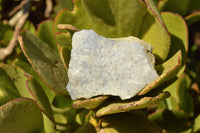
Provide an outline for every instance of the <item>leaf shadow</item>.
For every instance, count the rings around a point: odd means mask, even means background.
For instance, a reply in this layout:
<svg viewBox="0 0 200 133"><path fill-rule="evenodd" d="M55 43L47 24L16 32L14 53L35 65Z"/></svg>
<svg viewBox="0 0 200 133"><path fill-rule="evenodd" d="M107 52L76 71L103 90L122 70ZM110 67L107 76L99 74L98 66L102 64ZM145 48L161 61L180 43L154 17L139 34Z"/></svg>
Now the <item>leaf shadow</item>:
<svg viewBox="0 0 200 133"><path fill-rule="evenodd" d="M186 58L186 54L187 54L186 48L183 41L179 38L176 36L172 34L171 37L171 42L172 42L169 53L167 59L171 58L172 56L176 54L179 50L181 50L182 58L183 58L181 64L185 64L186 59L184 58Z"/></svg>
<svg viewBox="0 0 200 133"><path fill-rule="evenodd" d="M98 1L93 2L93 0L84 0L83 3L85 7L89 9L90 10L86 10L88 11L93 15L100 19L101 20L105 23L111 26L114 26L116 24L115 19L113 14L108 0L104 0ZM103 6L103 11L104 11L102 14L102 8Z"/></svg>

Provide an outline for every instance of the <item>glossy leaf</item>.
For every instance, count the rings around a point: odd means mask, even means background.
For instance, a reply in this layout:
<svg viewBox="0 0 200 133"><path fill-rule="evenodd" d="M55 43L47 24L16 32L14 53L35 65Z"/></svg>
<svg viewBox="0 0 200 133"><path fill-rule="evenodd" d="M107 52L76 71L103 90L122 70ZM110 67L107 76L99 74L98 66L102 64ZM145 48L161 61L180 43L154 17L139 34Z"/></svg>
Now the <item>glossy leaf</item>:
<svg viewBox="0 0 200 133"><path fill-rule="evenodd" d="M0 76L1 74L0 79L0 105L2 105L8 102L13 99L21 97L20 96L19 92L13 83L12 80L4 70L0 67Z"/></svg>
<svg viewBox="0 0 200 133"><path fill-rule="evenodd" d="M196 0L183 0L185 1L179 0L160 0L158 6L159 10L162 11L169 11L180 14L180 15L184 16L186 15L196 8L198 8L199 4L200 6L200 1Z"/></svg>
<svg viewBox="0 0 200 133"><path fill-rule="evenodd" d="M20 33L19 40L21 46L23 51L26 56L28 60L35 70L40 75L42 79L56 94L64 96L68 95L68 93L66 90L66 86L68 81L67 72L58 54L45 43L29 32L28 31L24 31Z"/></svg>
<svg viewBox="0 0 200 133"><path fill-rule="evenodd" d="M151 44L154 48L153 54L156 55L157 64L158 64L165 60L167 56L170 46L170 37L156 7L152 1L146 0L145 2L138 0L119 0L121 1L113 0L108 2L107 0L96 1L94 2L91 0L75 0L74 3L75 6L73 11L64 10L58 14L55 20L55 26L54 24L55 32L59 30L55 27L59 24L69 24L73 25L79 29L91 29L95 30L98 34L106 37L115 38L130 36L134 36L138 37Z"/></svg>
<svg viewBox="0 0 200 133"><path fill-rule="evenodd" d="M181 110L183 110L187 113L189 114L187 115L194 115L190 113L192 113L194 108L193 101L193 100L189 92L189 91L192 81L189 77L190 76L184 75L182 75L179 79L177 89L177 93L178 101L177 101L179 104Z"/></svg>
<svg viewBox="0 0 200 133"><path fill-rule="evenodd" d="M187 130L183 132L180 133L199 133L200 131L200 126L199 128L200 120L200 115L199 115L195 118L194 122L191 127Z"/></svg>
<svg viewBox="0 0 200 133"><path fill-rule="evenodd" d="M67 124L67 118L62 114L54 114L54 116L56 123Z"/></svg>
<svg viewBox="0 0 200 133"><path fill-rule="evenodd" d="M71 56L71 49L70 51L67 47L63 46L62 46L59 51L60 56L63 63L67 71L69 67L69 64Z"/></svg>
<svg viewBox="0 0 200 133"><path fill-rule="evenodd" d="M156 5L158 4L159 0L153 0Z"/></svg>
<svg viewBox="0 0 200 133"><path fill-rule="evenodd" d="M42 88L45 92L50 102L51 103L55 95L55 93L42 81L40 77L34 70L31 65L27 60L23 53L24 52L20 53L17 57L13 62L13 65L17 66L21 68L29 75L30 75L36 79L40 84Z"/></svg>
<svg viewBox="0 0 200 133"><path fill-rule="evenodd" d="M86 121L86 116L89 112L89 110L81 110L77 112L75 118L76 122L80 125L83 125Z"/></svg>
<svg viewBox="0 0 200 133"><path fill-rule="evenodd" d="M165 99L157 104L158 111L160 109L166 108L170 110L179 110L180 109L179 106L178 102L176 100L172 95L171 93L171 96L169 98Z"/></svg>
<svg viewBox="0 0 200 133"><path fill-rule="evenodd" d="M139 33L138 37L147 42L151 45L153 46L153 53L155 57L155 60L156 64L159 64L163 62L166 58L168 54L170 47L171 43L170 40L170 36L165 25L161 16L157 8L152 0L145 0L146 5L148 9L147 11L148 11L146 15L145 13L144 19L141 25L140 33Z"/></svg>
<svg viewBox="0 0 200 133"><path fill-rule="evenodd" d="M67 9L71 11L72 9L73 11L73 1L71 0L55 0L57 4L54 6L53 11L55 14L52 15L53 19L54 18L56 14L60 11L64 9Z"/></svg>
<svg viewBox="0 0 200 133"><path fill-rule="evenodd" d="M161 14L168 29L171 34L172 34L171 39L172 44L171 45L170 51L168 57L169 60L171 60L173 55L174 58L176 52L181 50L181 55L177 61L176 62L179 62L179 70L176 72L178 72L176 76L177 78L184 72L185 68L184 63L185 65L186 56L188 49L188 35L187 30L188 30L185 22L182 17L176 14L174 14L169 12L165 12ZM171 65L176 63L174 62L175 63L170 64L166 64L164 68L163 68L159 66L156 67L159 73L160 73L159 71L163 69L166 70L168 70L169 67L167 66L173 66ZM176 108L178 106L174 106L174 103L170 102L175 100L170 98L165 100L169 103L167 104L171 103L170 107L172 107L172 106ZM172 95L173 98L174 94L172 91L176 90L172 88L176 87L177 86L172 86L174 87L171 87L170 91L167 89ZM171 83L170 87L171 85L175 83ZM168 88L170 88L169 86Z"/></svg>
<svg viewBox="0 0 200 133"><path fill-rule="evenodd" d="M6 64L4 64L3 66L2 64L2 69L4 69L10 78L17 89L21 97L23 97L32 98L32 97L26 85L26 81L28 78L24 75L25 73L21 68L14 66Z"/></svg>
<svg viewBox="0 0 200 133"><path fill-rule="evenodd" d="M184 19L180 15L169 12L165 12L161 14L163 18L167 28L171 35L171 44L170 51L168 56L168 60L170 58L176 53L180 50L181 50L182 57L181 62L181 68L186 62L186 58L188 50L188 30L187 25Z"/></svg>
<svg viewBox="0 0 200 133"><path fill-rule="evenodd" d="M147 118L140 114L134 113L120 113L122 114L117 114L106 116L103 117L102 122L102 127L101 131L107 133L142 133L161 133L162 129L161 129L156 125L147 119Z"/></svg>
<svg viewBox="0 0 200 133"><path fill-rule="evenodd" d="M47 44L48 44L48 46L56 51L58 50L57 47L57 45L55 37L53 30L53 21L51 20L47 20L42 22L41 22L38 27L37 30L37 37L38 37Z"/></svg>
<svg viewBox="0 0 200 133"><path fill-rule="evenodd" d="M107 96L100 96L98 97L89 99L79 100L75 100L73 104L73 107L76 108L80 108L93 109L97 107L104 101L109 97Z"/></svg>
<svg viewBox="0 0 200 133"><path fill-rule="evenodd" d="M86 123L84 124L78 128L75 132L76 133L96 133L95 127L92 125L88 123Z"/></svg>
<svg viewBox="0 0 200 133"><path fill-rule="evenodd" d="M185 17L185 19L187 23L189 26L196 22L200 21L200 12L196 12L194 13L193 13Z"/></svg>
<svg viewBox="0 0 200 133"><path fill-rule="evenodd" d="M134 35L137 36L140 30L141 25L143 17L146 13L146 10L145 5L142 1L136 0L131 0L125 1L123 0L119 1L113 0L109 2L107 0L103 0L94 2L91 1L93 0L82 0L82 4L85 11L88 16L89 21L91 22L90 24L91 28L95 30L97 33L106 37L116 38L124 36ZM122 7L126 5L126 9ZM125 20L123 21L118 21L120 20ZM132 12L131 14L128 12ZM137 25L137 27L134 26ZM134 20L136 21L131 21Z"/></svg>
<svg viewBox="0 0 200 133"><path fill-rule="evenodd" d="M53 101L52 104L52 108L54 115L56 123L58 123L65 127L66 128L70 130L74 130L74 128L76 128L78 124L75 122L75 118L77 110L72 107L72 100L69 98L64 98L60 96L56 96ZM62 124L66 124L69 126L64 125Z"/></svg>
<svg viewBox="0 0 200 133"><path fill-rule="evenodd" d="M171 82L170 83L169 85L165 87L165 91L169 91L171 95L168 99L164 100L166 107L164 107L170 110L179 110L180 108L178 101L180 101L180 100L177 94L178 90L178 88L180 81L179 83L179 78L180 78L185 68L184 66L179 72L177 75L177 78ZM180 90L183 88L179 88Z"/></svg>
<svg viewBox="0 0 200 133"><path fill-rule="evenodd" d="M26 73L21 68L14 66L6 64L5 64L1 66L7 73L10 78L13 79L13 82L17 89L20 94L21 97L25 97L27 98L34 99L35 101L44 113L54 122L54 120L52 112L49 101L46 95L41 87L36 80L31 77L32 76L26 75Z"/></svg>
<svg viewBox="0 0 200 133"><path fill-rule="evenodd" d="M70 33L69 32L67 33L58 32L56 35L56 40L58 45L58 49L59 49L63 46L64 46L68 49L71 50L72 48L72 37Z"/></svg>
<svg viewBox="0 0 200 133"><path fill-rule="evenodd" d="M156 69L159 75L159 77L155 80L149 84L143 89L139 92L139 95L141 95L145 94L154 88L175 77L179 71L181 63L180 60L182 59L181 56L181 51L178 51L174 56L162 64L157 66L156 65Z"/></svg>
<svg viewBox="0 0 200 133"><path fill-rule="evenodd" d="M42 89L38 82L34 79L29 76L29 79L26 80L26 84L28 88L28 89L31 94L33 98L44 113L50 120L52 120L53 123L54 121L54 119L51 107L48 99L45 93Z"/></svg>
<svg viewBox="0 0 200 133"><path fill-rule="evenodd" d="M0 21L0 30L1 28L0 37L0 46L2 47L3 46L7 46L7 45L12 37L13 33L12 28L8 25L2 24L4 23Z"/></svg>
<svg viewBox="0 0 200 133"><path fill-rule="evenodd" d="M53 100L52 105L57 108L62 109L69 108L70 107L71 109L72 104L72 100L70 98L66 98L56 95Z"/></svg>
<svg viewBox="0 0 200 133"><path fill-rule="evenodd" d="M98 111L97 109L96 115L99 117L104 115L113 114L121 112L124 112L137 109L145 108L149 106L153 105L159 102L164 99L169 97L171 95L167 92L164 92L158 95L159 96L151 97L144 97L138 100L135 100L131 102L124 102L120 101L122 102L108 104L107 106L101 107Z"/></svg>
<svg viewBox="0 0 200 133"><path fill-rule="evenodd" d="M179 110L172 110L170 111L166 109L162 110L159 110L149 116L149 119L156 123L158 125L162 128L163 128L169 131L176 132L180 132L180 130L184 127L186 123L188 118L187 114L183 111Z"/></svg>
<svg viewBox="0 0 200 133"><path fill-rule="evenodd" d="M68 11L70 10L65 9L60 12L56 17L54 23L54 28L55 32L61 31L63 30L58 30L57 27L58 24L71 24L82 29L86 29L90 28L88 21L89 22L88 17L86 17L86 13L83 8L81 1L82 0L75 0L74 3L74 8L72 12Z"/></svg>
<svg viewBox="0 0 200 133"><path fill-rule="evenodd" d="M50 120L47 116L43 114L44 128L45 133L56 133L56 130L55 123L51 121L53 120Z"/></svg>
<svg viewBox="0 0 200 133"><path fill-rule="evenodd" d="M27 20L24 25L22 29L27 30L34 34L36 34L36 29L34 25L31 21Z"/></svg>
<svg viewBox="0 0 200 133"><path fill-rule="evenodd" d="M42 114L36 103L33 100L25 98L17 98L19 99L15 99L7 103L0 107L0 131L4 133L10 133L8 132L19 133L29 133L33 132L42 133L43 127L43 121Z"/></svg>
<svg viewBox="0 0 200 133"><path fill-rule="evenodd" d="M64 65L67 70L68 70L69 66L69 62L71 57L72 41L71 35L68 31L68 33L64 33L60 32L56 34L56 37L58 49L61 59L62 60Z"/></svg>

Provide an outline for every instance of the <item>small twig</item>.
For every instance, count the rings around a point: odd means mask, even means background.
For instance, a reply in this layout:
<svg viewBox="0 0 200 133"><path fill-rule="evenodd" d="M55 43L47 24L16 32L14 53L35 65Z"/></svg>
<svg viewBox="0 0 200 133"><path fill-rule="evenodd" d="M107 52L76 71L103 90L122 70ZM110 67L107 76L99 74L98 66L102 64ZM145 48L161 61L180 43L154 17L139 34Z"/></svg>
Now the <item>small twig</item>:
<svg viewBox="0 0 200 133"><path fill-rule="evenodd" d="M50 14L53 8L52 0L46 0L46 6L45 13L44 14L46 18L49 18L50 16Z"/></svg>
<svg viewBox="0 0 200 133"><path fill-rule="evenodd" d="M30 9L26 8L29 7L29 2L27 5L27 7L25 7L24 8L24 13L19 20L15 28L13 36L8 45L6 48L1 48L0 51L0 60L4 60L6 57L12 53L14 48L16 47L17 43L17 39L19 31L21 30L23 26L29 15L29 10Z"/></svg>
<svg viewBox="0 0 200 133"><path fill-rule="evenodd" d="M28 4L26 3L30 1L28 0L22 0L20 4L15 7L8 15L10 18L12 16L26 4Z"/></svg>
<svg viewBox="0 0 200 133"><path fill-rule="evenodd" d="M18 22L16 21L20 21L19 20L23 14L24 12L22 8L21 10L20 10L16 13L15 14L8 22L9 25L13 26Z"/></svg>
<svg viewBox="0 0 200 133"><path fill-rule="evenodd" d="M79 31L79 29L72 25L68 24L58 24L57 27L59 29L66 29L72 31Z"/></svg>

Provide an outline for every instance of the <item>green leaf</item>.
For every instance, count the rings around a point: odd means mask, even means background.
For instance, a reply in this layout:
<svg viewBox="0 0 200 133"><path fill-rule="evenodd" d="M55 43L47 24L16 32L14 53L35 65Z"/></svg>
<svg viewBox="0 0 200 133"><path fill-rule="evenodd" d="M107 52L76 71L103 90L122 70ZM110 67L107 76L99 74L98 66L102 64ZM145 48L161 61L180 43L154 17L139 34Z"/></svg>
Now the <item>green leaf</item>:
<svg viewBox="0 0 200 133"><path fill-rule="evenodd" d="M69 33L64 33L58 32L56 35L56 39L58 47L58 49L61 59L62 60L64 65L67 70L68 70L69 66L69 64L71 56L72 42L72 38L70 33L68 32Z"/></svg>
<svg viewBox="0 0 200 133"><path fill-rule="evenodd" d="M191 127L187 130L183 132L180 133L199 133L200 131L200 126L199 128L200 120L200 115L199 115L195 118L194 122Z"/></svg>
<svg viewBox="0 0 200 133"><path fill-rule="evenodd" d="M188 118L187 114L183 111L179 110L172 110L170 111L166 109L162 110L164 109L160 110L158 110L149 116L149 119L156 123L158 126L172 132L180 132L180 130L182 130L186 123L188 119Z"/></svg>
<svg viewBox="0 0 200 133"><path fill-rule="evenodd" d="M49 102L47 98L42 89L35 80L33 82L31 76L28 82L28 77L25 76L25 72L21 68L14 66L5 64L1 66L7 73L10 79L13 79L11 83L8 84L14 84L18 90L21 96L23 97L27 97L35 100L40 108L45 114L44 116L43 114L45 125L45 127L50 124L54 127L54 120L51 109ZM29 89L28 90L27 85L29 85ZM50 122L49 117L51 120L53 122ZM47 115L49 118L46 118ZM26 115L25 113L25 117L27 117ZM50 128L49 125L48 127ZM12 94L11 92L10 94ZM10 100L12 100L11 98ZM47 130L46 128L45 130ZM33 86L34 85L36 86ZM46 124L47 122L47 125Z"/></svg>
<svg viewBox="0 0 200 133"><path fill-rule="evenodd" d="M13 33L12 28L8 25L3 24L3 22L0 22L0 30L1 28L0 37L0 44L1 48L3 45L4 47L7 46L12 37Z"/></svg>
<svg viewBox="0 0 200 133"><path fill-rule="evenodd" d="M140 93L141 94L154 88L154 87L151 86L157 86L162 83L167 81L168 80L173 78L177 73L177 77L183 73L185 68L184 66L186 58L186 54L188 50L188 31L187 26L185 22L182 17L176 14L175 14L167 12L161 14L170 33L172 34L171 39L172 44L171 45L170 51L168 57L168 61L166 62L162 65L156 66L156 71L157 69L158 73L160 76L160 79L159 79L145 87ZM160 75L160 73L161 73L163 74ZM180 51L181 48L181 53ZM177 55L180 54L182 55ZM163 77L163 82L162 80Z"/></svg>
<svg viewBox="0 0 200 133"><path fill-rule="evenodd" d="M177 87L179 86L179 80L182 75L183 72L185 68L184 66L178 73L175 80L172 80L169 85L165 87L165 91L169 91L171 95L171 97L169 97L169 98L165 100L166 104L166 108L170 110L175 110L180 109L179 103L178 102L180 101L178 95L177 96L178 89L182 89Z"/></svg>
<svg viewBox="0 0 200 133"><path fill-rule="evenodd" d="M153 105L170 96L170 93L166 92L164 92L158 95L159 96L151 97L144 97L138 100L135 100L131 102L123 101L121 101L117 103L112 103L107 105L103 107L98 110L97 110L96 114L99 118L100 117L104 115L113 114L121 112L124 112L137 109L145 108L149 106Z"/></svg>
<svg viewBox="0 0 200 133"><path fill-rule="evenodd" d="M70 33L69 32L67 33L58 32L56 35L56 40L58 44L59 48L63 46L67 47L70 51L72 48L72 37Z"/></svg>
<svg viewBox="0 0 200 133"><path fill-rule="evenodd" d="M10 78L13 79L13 82L21 96L22 97L30 98L35 100L35 101L44 113L54 122L54 120L52 112L49 101L45 93L41 87L35 79L34 79L30 76L25 73L21 68L14 66L6 64L5 64L1 66L7 73Z"/></svg>
<svg viewBox="0 0 200 133"><path fill-rule="evenodd" d="M63 46L62 46L59 51L60 56L63 63L67 71L69 67L69 64L71 56L71 49L70 51L67 47Z"/></svg>
<svg viewBox="0 0 200 133"><path fill-rule="evenodd" d="M68 10L72 10L73 8L73 3L72 2L74 1L70 0L56 0L57 4L62 8L60 9L66 9L67 7Z"/></svg>
<svg viewBox="0 0 200 133"><path fill-rule="evenodd" d="M47 86L41 79L40 77L34 70L30 64L27 60L22 51L13 62L13 65L17 66L21 68L28 74L35 78L40 84L42 88L45 92L50 102L51 103L55 95L55 93L48 87Z"/></svg>
<svg viewBox="0 0 200 133"><path fill-rule="evenodd" d="M64 98L60 96L56 96L53 101L52 104L52 109L54 113L55 120L57 123L64 124L68 124L72 126L72 128L76 127L77 123L75 121L75 117L77 110L72 107L72 100L69 98Z"/></svg>
<svg viewBox="0 0 200 133"><path fill-rule="evenodd" d="M102 127L101 131L107 133L161 133L162 129L160 128L156 125L147 119L147 118L140 114L134 113L120 113L122 114L117 114L106 116L105 115L102 119L102 124L101 122Z"/></svg>
<svg viewBox="0 0 200 133"><path fill-rule="evenodd" d="M89 99L79 100L75 100L73 104L73 107L77 109L78 108L80 108L93 109L97 107L109 97L107 96L100 96L93 98Z"/></svg>
<svg viewBox="0 0 200 133"><path fill-rule="evenodd" d="M20 96L20 95L17 89L13 83L13 82L11 81L15 79L11 79L5 71L0 67L0 76L1 74L0 79L0 105L2 105L13 99L21 97Z"/></svg>
<svg viewBox="0 0 200 133"><path fill-rule="evenodd" d="M53 123L54 121L54 119L51 107L48 99L45 93L39 84L36 80L29 76L29 78L30 79L26 80L26 84L28 88L28 89L31 94L33 98L44 113L50 120L52 120Z"/></svg>
<svg viewBox="0 0 200 133"><path fill-rule="evenodd" d="M77 111L75 118L76 122L80 125L83 125L86 121L86 117L89 112L89 110L82 110L78 112Z"/></svg>
<svg viewBox="0 0 200 133"><path fill-rule="evenodd" d="M186 15L196 8L198 8L200 5L200 1L196 0L183 0L185 1L179 0L160 0L158 6L159 10L162 11L169 11L180 14L180 15L184 16Z"/></svg>
<svg viewBox="0 0 200 133"><path fill-rule="evenodd" d="M118 38L119 37L133 35L138 35L141 26L142 18L146 13L146 9L144 3L138 0L131 0L125 1L123 0L119 1L113 0L109 2L107 0L103 0L94 2L91 0L82 0L82 4L85 11L91 24L91 28L95 30L97 33L106 37ZM119 21L119 20L123 20L124 21ZM127 6L126 7L126 8L123 7ZM137 27L134 26L138 25L137 26ZM136 20L134 21L131 20Z"/></svg>
<svg viewBox="0 0 200 133"><path fill-rule="evenodd" d="M190 76L184 75L183 75L177 80L179 80L178 83L179 81L177 88L177 94L178 100L177 102L179 103L180 109L186 112L187 113L189 114L187 115L193 115L192 113L194 108L193 101L193 100L189 92L189 91L192 81L189 77Z"/></svg>
<svg viewBox="0 0 200 133"><path fill-rule="evenodd" d="M26 85L26 80L28 79L25 75L26 73L20 68L12 65L4 64L3 66L2 64L2 69L4 69L10 78L10 79L14 80L11 82L13 82L19 93L21 97L23 97L32 98L32 97Z"/></svg>
<svg viewBox="0 0 200 133"><path fill-rule="evenodd" d="M7 133L11 132L16 133L42 133L43 127L43 121L42 114L36 103L33 100L25 98L17 98L19 99L15 99L7 103L0 107L0 131L3 133Z"/></svg>
<svg viewBox="0 0 200 133"><path fill-rule="evenodd" d="M54 112L54 116L56 123L67 124L67 119L65 115L63 114L55 114Z"/></svg>
<svg viewBox="0 0 200 133"><path fill-rule="evenodd" d="M164 63L157 66L156 65L156 69L159 75L159 77L155 80L149 84L143 89L140 91L138 95L142 95L145 94L159 85L160 85L173 78L176 76L180 69L180 60L182 59L181 56L181 51L178 51L175 55L165 62Z"/></svg>
<svg viewBox="0 0 200 133"><path fill-rule="evenodd" d="M55 28L60 24L68 24L73 25L79 29L91 29L95 30L98 34L106 37L115 38L131 36L136 36L151 44L154 48L153 54L156 55L156 61L158 64L165 60L168 54L170 46L170 35L169 35L157 9L153 2L146 0L146 6L143 1L137 0L119 0L121 1L113 0L109 1L105 0L98 1L86 0L75 0L74 2L75 8L74 6L74 11L71 12L67 10L64 10L58 14L55 20L55 26L54 24L55 31L62 31Z"/></svg>
<svg viewBox="0 0 200 133"><path fill-rule="evenodd" d="M75 132L76 133L96 133L95 127L91 124L87 123L84 124L78 128Z"/></svg>
<svg viewBox="0 0 200 133"><path fill-rule="evenodd" d="M58 50L56 41L55 36L53 30L53 21L51 20L48 20L41 22L38 27L37 32L37 37L38 37L47 44L48 44L48 46L56 51Z"/></svg>
<svg viewBox="0 0 200 133"><path fill-rule="evenodd" d="M159 64L163 62L167 57L170 47L171 43L170 40L170 36L165 25L161 16L156 6L152 0L145 0L145 1L148 11L143 18L143 23L142 21L140 32L138 36L138 37L152 45L154 49L153 48L153 53L155 56L155 60L156 64Z"/></svg>
<svg viewBox="0 0 200 133"><path fill-rule="evenodd" d="M194 13L193 13L185 17L185 19L187 23L189 26L195 23L196 21L197 23L200 19L200 12L196 12Z"/></svg>
<svg viewBox="0 0 200 133"><path fill-rule="evenodd" d="M57 94L63 96L69 95L66 89L66 87L68 80L67 72L57 52L56 52L52 49L45 43L35 36L29 32L28 31L24 31L20 33L19 40L21 46L23 51L26 56L28 60L35 70L41 77L44 82Z"/></svg>
<svg viewBox="0 0 200 133"><path fill-rule="evenodd" d="M52 105L57 108L62 109L68 108L72 106L72 100L69 98L64 98L60 96L56 95L53 100Z"/></svg>
<svg viewBox="0 0 200 133"><path fill-rule="evenodd" d="M186 62L186 57L188 50L188 30L187 25L185 21L180 15L169 12L165 12L161 14L167 27L171 35L171 44L170 51L168 56L168 60L170 58L176 53L180 50L181 50L182 57L181 64L181 68ZM182 3L184 3L183 1Z"/></svg>
<svg viewBox="0 0 200 133"><path fill-rule="evenodd" d="M83 8L81 1L82 0L75 0L74 3L74 10L72 12L66 9L61 11L56 17L54 23L54 29L57 33L57 31L61 31L62 30L58 30L57 27L58 24L73 24L73 25L82 29L86 29L90 28L88 21L89 22L88 17L86 17L86 13Z"/></svg>
<svg viewBox="0 0 200 133"><path fill-rule="evenodd" d="M153 0L156 5L159 3L159 0Z"/></svg>
<svg viewBox="0 0 200 133"><path fill-rule="evenodd" d="M170 110L179 110L180 108L179 109L179 104L178 103L174 97L174 95L173 97L171 93L171 96L169 98L165 99L159 103L157 104L157 108L160 109L166 108ZM162 107L159 105L161 104L165 104L163 105L162 106Z"/></svg>
<svg viewBox="0 0 200 133"><path fill-rule="evenodd" d="M55 123L51 121L53 120L50 120L47 116L43 114L44 128L45 133L56 133L56 130Z"/></svg>
<svg viewBox="0 0 200 133"><path fill-rule="evenodd" d="M24 25L22 29L27 30L34 34L36 34L36 29L34 25L31 21L27 20Z"/></svg>

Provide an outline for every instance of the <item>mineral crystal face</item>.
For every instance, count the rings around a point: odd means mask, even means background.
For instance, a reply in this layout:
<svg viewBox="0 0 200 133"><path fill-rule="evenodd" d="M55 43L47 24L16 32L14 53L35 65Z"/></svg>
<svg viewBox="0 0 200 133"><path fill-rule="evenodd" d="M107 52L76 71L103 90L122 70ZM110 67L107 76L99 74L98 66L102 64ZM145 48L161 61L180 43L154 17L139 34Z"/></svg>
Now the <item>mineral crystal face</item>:
<svg viewBox="0 0 200 133"><path fill-rule="evenodd" d="M92 30L83 30L78 32L74 33L72 40L72 45L71 58L68 71L69 82L67 86L67 89L71 96L73 100L81 98L89 98L100 95L111 95L118 96L122 99L128 99L134 96L142 89L148 84L157 78L158 76L154 68L152 61L152 55L148 55L149 48L144 48L145 45L141 45L136 41L126 41L126 39L119 40L117 39L108 39L97 34ZM148 43L148 47L152 48ZM154 62L154 56L153 59Z"/></svg>

